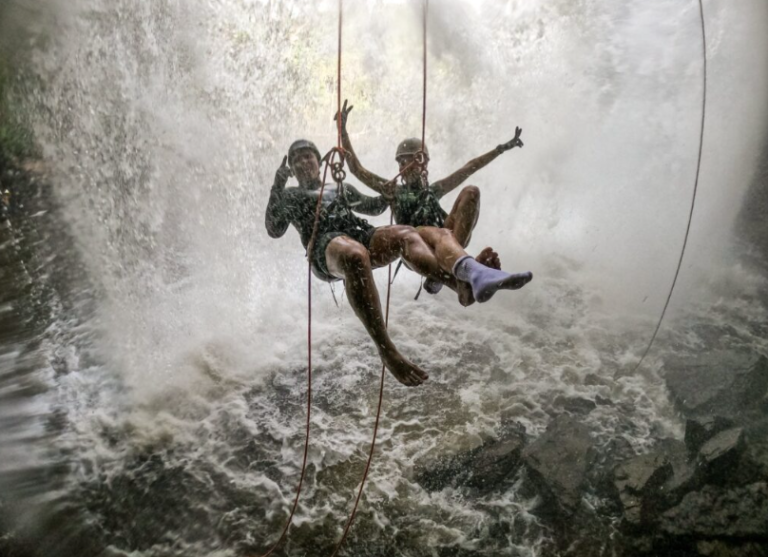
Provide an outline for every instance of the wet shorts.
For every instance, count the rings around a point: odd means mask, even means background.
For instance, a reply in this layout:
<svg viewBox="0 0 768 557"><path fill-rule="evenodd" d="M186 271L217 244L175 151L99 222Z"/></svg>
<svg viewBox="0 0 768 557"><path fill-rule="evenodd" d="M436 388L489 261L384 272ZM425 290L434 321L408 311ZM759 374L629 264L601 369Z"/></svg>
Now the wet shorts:
<svg viewBox="0 0 768 557"><path fill-rule="evenodd" d="M375 228L352 228L343 232L338 231L334 232L328 232L320 235L313 250L311 266L314 275L319 279L326 282L335 282L343 279L336 277L329 272L327 265L325 252L328 246L333 239L340 236L347 236L363 245L368 250L372 237L375 232Z"/></svg>

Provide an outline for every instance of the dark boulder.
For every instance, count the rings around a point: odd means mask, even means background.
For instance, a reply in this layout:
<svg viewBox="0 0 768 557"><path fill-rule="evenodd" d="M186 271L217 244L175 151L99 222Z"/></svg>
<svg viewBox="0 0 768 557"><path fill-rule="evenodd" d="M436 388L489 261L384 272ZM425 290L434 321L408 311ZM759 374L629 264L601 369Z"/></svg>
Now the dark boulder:
<svg viewBox="0 0 768 557"><path fill-rule="evenodd" d="M524 427L519 424L506 423L498 440L489 441L477 448L465 453L443 457L439 459L417 467L416 480L426 491L437 491L450 487L466 487L475 489L482 493L490 492L502 486L505 479L514 474L521 464L521 455L527 439Z"/></svg>
<svg viewBox="0 0 768 557"><path fill-rule="evenodd" d="M707 416L700 418L693 418L686 421L684 441L688 449L691 453L696 453L704 443L719 433L736 426L733 420L719 416Z"/></svg>
<svg viewBox="0 0 768 557"><path fill-rule="evenodd" d="M462 482L466 480L466 470L465 466L469 459L469 454L465 453L457 454L442 455L438 458L422 462L417 463L415 467L415 481L419 484L426 490L430 492L439 491L448 487L458 487Z"/></svg>
<svg viewBox="0 0 768 557"><path fill-rule="evenodd" d="M659 521L659 529L669 536L677 536L732 539L745 538L752 541L759 539L768 544L768 485L764 481L740 487L729 488L707 485L699 491L688 493L677 506L663 513Z"/></svg>
<svg viewBox="0 0 768 557"><path fill-rule="evenodd" d="M746 447L743 428L732 428L719 433L703 445L700 449L698 455L699 466L706 475L708 482L721 484L726 482L730 470L735 468Z"/></svg>
<svg viewBox="0 0 768 557"><path fill-rule="evenodd" d="M596 405L603 406L615 406L615 405L611 399L597 395L596 394L595 401Z"/></svg>
<svg viewBox="0 0 768 557"><path fill-rule="evenodd" d="M659 501L658 507L668 508L678 503L685 494L701 485L701 474L695 456L691 455L686 445L681 441L668 439L660 442L655 450L663 453L672 467L672 474L663 484L658 493L654 495Z"/></svg>
<svg viewBox="0 0 768 557"><path fill-rule="evenodd" d="M745 440L746 448L740 459L738 467L734 472L733 478L735 483L740 484L744 484L756 482L768 482L768 417L759 421L748 424L745 428Z"/></svg>
<svg viewBox="0 0 768 557"><path fill-rule="evenodd" d="M614 483L622 504L624 517L627 524L631 526L638 526L644 523L650 522L661 504L662 499L659 495L661 486L673 477L674 470L668 456L662 452L642 455L629 460L619 465L616 469L614 475Z"/></svg>
<svg viewBox="0 0 768 557"><path fill-rule="evenodd" d="M620 508L619 495L614 483L614 472L618 465L637 456L630 442L624 437L618 436L595 448L590 461L588 473L588 480L592 492L602 498L613 507Z"/></svg>
<svg viewBox="0 0 768 557"><path fill-rule="evenodd" d="M465 484L468 487L476 489L483 493L491 491L502 485L503 481L517 471L521 463L521 457L526 439L524 435L512 436L494 443L483 445L476 453L468 464L469 471Z"/></svg>
<svg viewBox="0 0 768 557"><path fill-rule="evenodd" d="M753 542L749 541L743 542L739 542L720 540L700 540L695 544L698 555L706 557L768 557L768 545L762 542Z"/></svg>
<svg viewBox="0 0 768 557"><path fill-rule="evenodd" d="M677 409L687 417L725 416L730 418L742 416L747 413L763 410L764 401L768 390L768 358L761 355L736 351L723 351L708 353L693 359L679 360L674 359L665 363L665 380Z"/></svg>
<svg viewBox="0 0 768 557"><path fill-rule="evenodd" d="M523 451L523 458L531 480L547 502L551 503L550 508L556 511L571 511L579 507L594 443L591 437L589 428L565 415L561 415L552 421L545 432Z"/></svg>
<svg viewBox="0 0 768 557"><path fill-rule="evenodd" d="M581 415L586 415L596 408L596 404L595 401L585 398L579 397L568 397L560 395L555 398L553 403L554 407L561 409L572 414Z"/></svg>

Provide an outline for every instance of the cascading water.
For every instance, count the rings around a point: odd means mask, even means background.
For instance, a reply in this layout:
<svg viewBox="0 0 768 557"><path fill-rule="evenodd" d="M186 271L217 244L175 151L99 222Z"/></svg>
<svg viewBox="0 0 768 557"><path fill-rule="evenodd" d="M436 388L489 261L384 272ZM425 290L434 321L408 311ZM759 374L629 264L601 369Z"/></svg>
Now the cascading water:
<svg viewBox="0 0 768 557"><path fill-rule="evenodd" d="M136 1L37 1L18 18L31 36L28 69L36 84L30 104L35 134L48 169L64 247L47 263L51 275L78 269L51 310L45 341L33 347L45 391L13 411L57 418L55 435L1 436L0 443L14 454L0 479L13 504L48 537L84 539L111 555L231 555L267 548L280 532L297 480L303 443L306 297L306 262L294 231L277 241L267 237L262 223L272 177L293 138L308 137L325 150L335 143L336 2ZM434 2L430 9L427 132L433 181L523 130L524 149L507 153L468 181L481 187L484 207L469 252L493 245L507 270L533 270L535 281L519 292L499 295L485 306L462 309L449 292L413 299L419 280L403 270L394 285L390 325L396 345L431 373L426 386L407 390L388 376L380 441L361 509L348 541L349 555L543 555L551 532L530 512L539 502L516 481L500 492L474 498L452 488L429 494L413 478L419 462L467 449L497 435L500 418L520 422L532 435L546 428L558 395L608 399L585 418L601 443L617 433L639 450L661 436L680 436L681 428L657 374L659 356L697 351L709 341L675 325L689 320L736 327L744 343L765 352L767 342L749 326L767 317L754 295L764 282L741 264L731 242L731 228L757 166L768 110L768 6L761 0L705 2L710 63L709 99L701 183L688 254L666 327L642 373L627 375L653 330L679 257L695 170L701 100L700 30L697 3L666 0L607 3L590 0L471 2ZM379 364L373 345L344 300L337 309L326 285L315 281L314 346L317 369L307 484L285 548L286 554L324 555L338 538L357 485L372 431ZM357 152L367 167L382 176L397 174L393 151L399 139L418 134L421 115L420 2L370 1L345 5L343 95L355 106L348 125ZM31 496L9 480L29 467L56 469ZM49 545L48 555L72 550L63 543Z"/></svg>

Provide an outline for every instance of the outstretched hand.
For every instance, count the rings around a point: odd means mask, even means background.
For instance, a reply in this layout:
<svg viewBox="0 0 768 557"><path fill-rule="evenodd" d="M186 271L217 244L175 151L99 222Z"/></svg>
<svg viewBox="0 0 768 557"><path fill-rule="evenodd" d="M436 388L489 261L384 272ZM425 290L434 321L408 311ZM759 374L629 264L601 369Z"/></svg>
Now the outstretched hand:
<svg viewBox="0 0 768 557"><path fill-rule="evenodd" d="M508 151L515 147L520 147L521 149L524 145L520 137L522 130L520 127L516 127L516 133L514 138L508 142L498 146L498 149L502 152Z"/></svg>
<svg viewBox="0 0 768 557"><path fill-rule="evenodd" d="M283 160L280 166L276 172L275 177L274 186L280 188L284 188L286 184L289 177L292 176L292 172L290 168L287 163L289 157L286 155Z"/></svg>
<svg viewBox="0 0 768 557"><path fill-rule="evenodd" d="M341 125L342 129L346 130L347 119L349 114L353 108L353 106L346 107L349 100L345 99L341 111L337 113L334 117L334 121L338 121L339 115L341 113Z"/></svg>

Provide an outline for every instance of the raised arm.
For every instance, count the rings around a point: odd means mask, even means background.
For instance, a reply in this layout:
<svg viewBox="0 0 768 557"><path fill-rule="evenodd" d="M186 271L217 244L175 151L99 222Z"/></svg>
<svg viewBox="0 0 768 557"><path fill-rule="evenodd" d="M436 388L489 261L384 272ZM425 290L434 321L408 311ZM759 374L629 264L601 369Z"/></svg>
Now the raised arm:
<svg viewBox="0 0 768 557"><path fill-rule="evenodd" d="M519 139L522 131L521 128L517 127L515 137L507 143L501 144L494 149L478 157L471 160L458 170L447 177L435 182L430 186L438 197L442 197L457 187L466 180L469 176L486 166L500 155L505 152L515 147L523 147L523 142Z"/></svg>
<svg viewBox="0 0 768 557"><path fill-rule="evenodd" d="M265 216L265 226L270 237L275 238L279 238L284 235L290 223L289 215L285 203L285 187L290 173L290 169L287 165L287 156L285 156L275 175Z"/></svg>
<svg viewBox="0 0 768 557"><path fill-rule="evenodd" d="M391 182L381 177L366 169L360 162L354 151L346 126L348 116L354 106L347 107L347 100L345 100L341 112L341 131L342 145L346 153L346 160L353 175L359 179L364 184L376 192L386 196L391 196ZM339 117L338 113L334 118L336 121Z"/></svg>

